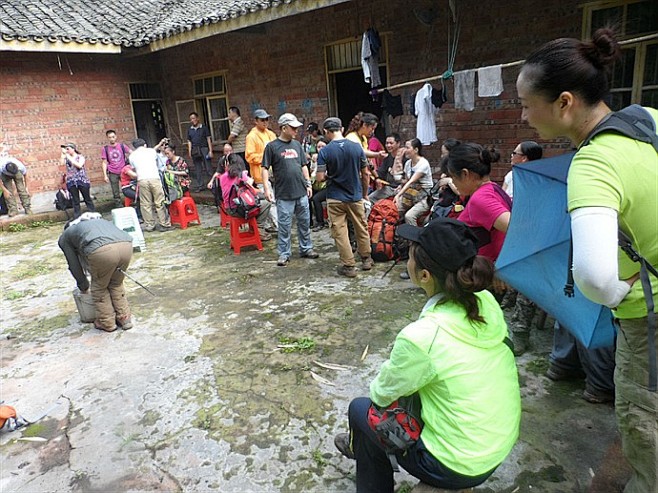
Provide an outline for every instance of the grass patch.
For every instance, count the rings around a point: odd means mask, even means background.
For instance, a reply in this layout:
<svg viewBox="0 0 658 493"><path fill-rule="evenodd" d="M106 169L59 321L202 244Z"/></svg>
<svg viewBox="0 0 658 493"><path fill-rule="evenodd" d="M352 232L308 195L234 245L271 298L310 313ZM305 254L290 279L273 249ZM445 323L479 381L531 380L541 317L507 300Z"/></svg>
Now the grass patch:
<svg viewBox="0 0 658 493"><path fill-rule="evenodd" d="M24 224L18 223L13 223L8 226L8 231L11 232L20 232L26 230L27 228Z"/></svg>
<svg viewBox="0 0 658 493"><path fill-rule="evenodd" d="M308 337L296 338L284 337L280 337L279 340L280 345L285 347L281 348L284 353L303 352L310 352L314 351L316 344L314 340Z"/></svg>
<svg viewBox="0 0 658 493"><path fill-rule="evenodd" d="M15 269L11 272L15 280L22 280L33 277L46 274L53 270L53 267L42 263L37 264L21 264Z"/></svg>

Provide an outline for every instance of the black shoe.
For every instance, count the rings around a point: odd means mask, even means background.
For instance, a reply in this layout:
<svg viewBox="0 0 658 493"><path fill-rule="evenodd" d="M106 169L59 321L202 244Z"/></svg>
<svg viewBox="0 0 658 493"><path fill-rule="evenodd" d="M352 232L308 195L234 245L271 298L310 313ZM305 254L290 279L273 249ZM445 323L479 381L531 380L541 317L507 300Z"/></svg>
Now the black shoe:
<svg viewBox="0 0 658 493"><path fill-rule="evenodd" d="M561 368L551 364L545 374L545 376L554 381L576 380L585 378L585 373L580 369L571 369L569 370Z"/></svg>
<svg viewBox="0 0 658 493"><path fill-rule="evenodd" d="M317 259L319 256L318 252L317 254L313 249L311 249L307 251L300 254L302 255L299 255L303 258L313 259Z"/></svg>
<svg viewBox="0 0 658 493"><path fill-rule="evenodd" d="M159 232L163 232L170 231L173 229L172 226L163 226L159 224L155 226L155 230Z"/></svg>
<svg viewBox="0 0 658 493"><path fill-rule="evenodd" d="M334 441L336 448L340 451L342 455L349 459L355 460L354 452L352 451L350 442L349 433L340 433L335 436Z"/></svg>
<svg viewBox="0 0 658 493"><path fill-rule="evenodd" d="M614 402L615 398L614 393L610 392L601 391L597 391L589 389L583 390L582 398L588 402L594 404L600 404Z"/></svg>

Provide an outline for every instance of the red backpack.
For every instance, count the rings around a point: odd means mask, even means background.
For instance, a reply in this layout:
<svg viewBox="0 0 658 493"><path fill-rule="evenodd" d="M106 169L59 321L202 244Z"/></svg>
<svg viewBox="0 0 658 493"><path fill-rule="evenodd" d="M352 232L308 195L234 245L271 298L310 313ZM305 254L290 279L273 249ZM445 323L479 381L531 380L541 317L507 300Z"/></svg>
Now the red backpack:
<svg viewBox="0 0 658 493"><path fill-rule="evenodd" d="M399 255L395 246L395 232L396 226L399 221L399 216L398 209L392 198L388 198L380 201L373 205L368 220L368 230L371 242L372 251L371 255L374 261L379 262L386 262L394 259Z"/></svg>
<svg viewBox="0 0 658 493"><path fill-rule="evenodd" d="M232 186L229 196L229 207L231 214L245 219L249 219L258 216L260 212L260 199L258 196L258 191L248 184L244 182L238 182Z"/></svg>

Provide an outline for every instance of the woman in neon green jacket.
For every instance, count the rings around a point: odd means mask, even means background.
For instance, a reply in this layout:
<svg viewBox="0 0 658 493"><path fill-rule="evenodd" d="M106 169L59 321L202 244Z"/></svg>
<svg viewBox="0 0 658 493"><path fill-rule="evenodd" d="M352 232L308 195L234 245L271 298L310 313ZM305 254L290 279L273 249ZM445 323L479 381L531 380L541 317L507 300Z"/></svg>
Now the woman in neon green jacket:
<svg viewBox="0 0 658 493"><path fill-rule="evenodd" d="M422 406L421 414L424 426L419 440L403 453L396 453L397 462L414 476L433 486L454 489L469 488L483 483L503 461L518 438L521 409L518 379L513 353L505 341L507 329L501 309L492 294L484 289L492 283L493 266L486 258L477 255L477 238L464 223L450 219L439 219L422 228L406 225L398 227L398 234L412 241L407 266L411 281L424 290L429 298L418 320L405 327L397 336L391 354L370 386L370 398L357 398L351 402L349 409L350 434L337 434L335 444L344 456L357 460L357 493L392 493L394 486L392 465L367 422L367 414L371 403L381 408L388 406L399 398L418 392Z"/></svg>

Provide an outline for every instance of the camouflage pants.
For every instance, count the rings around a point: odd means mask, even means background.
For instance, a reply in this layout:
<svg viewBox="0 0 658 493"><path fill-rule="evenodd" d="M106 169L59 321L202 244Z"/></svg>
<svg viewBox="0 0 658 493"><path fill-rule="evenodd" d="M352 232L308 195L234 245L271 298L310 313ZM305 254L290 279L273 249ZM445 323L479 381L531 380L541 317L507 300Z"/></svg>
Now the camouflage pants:
<svg viewBox="0 0 658 493"><path fill-rule="evenodd" d="M633 474L624 491L626 493L645 493L658 491L657 475L658 467L657 445L658 441L658 392L648 391L648 354L647 317L639 319L619 320L619 331L617 339L615 381L616 391L615 409L619 428L622 438L623 453L633 468Z"/></svg>
<svg viewBox="0 0 658 493"><path fill-rule="evenodd" d="M537 310L537 306L520 292L517 295L510 322L510 329L515 334L523 333L524 334L529 334L531 325Z"/></svg>

